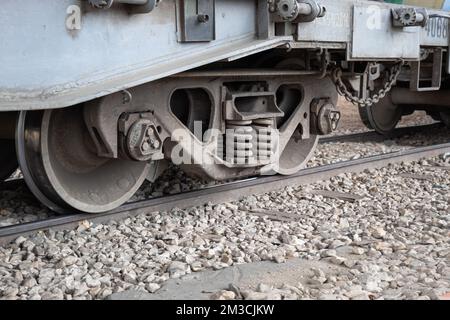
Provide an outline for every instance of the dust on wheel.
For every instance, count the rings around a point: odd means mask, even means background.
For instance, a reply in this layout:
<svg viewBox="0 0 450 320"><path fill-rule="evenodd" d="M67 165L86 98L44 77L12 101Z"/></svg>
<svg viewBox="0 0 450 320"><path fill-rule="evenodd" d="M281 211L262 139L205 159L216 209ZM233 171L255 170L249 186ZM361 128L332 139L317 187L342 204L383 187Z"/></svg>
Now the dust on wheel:
<svg viewBox="0 0 450 320"><path fill-rule="evenodd" d="M108 211L117 207L130 199L146 178L149 167L148 163L102 158L97 155L83 120L83 110L81 106L64 109L41 111L23 111L20 115L17 127L17 150L19 157L19 161L26 182L31 190L38 199L53 210L59 212L83 212L94 213Z"/></svg>

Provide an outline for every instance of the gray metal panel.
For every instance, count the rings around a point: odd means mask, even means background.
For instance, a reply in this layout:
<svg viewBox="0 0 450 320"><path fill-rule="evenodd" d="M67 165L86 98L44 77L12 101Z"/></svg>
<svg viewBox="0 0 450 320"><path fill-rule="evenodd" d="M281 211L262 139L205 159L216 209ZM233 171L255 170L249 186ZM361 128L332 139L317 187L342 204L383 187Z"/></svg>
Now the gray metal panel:
<svg viewBox="0 0 450 320"><path fill-rule="evenodd" d="M373 43L377 40L384 44L381 47L394 43L394 49L399 50L403 46L403 42L394 42L395 38L391 38L390 32L391 28L390 9L396 5L371 1L357 0L322 0L319 2L327 8L326 16L318 19L311 23L299 23L297 33L297 41L304 43L300 47L317 47L322 46L328 42L330 47L334 47L339 43L351 44L353 29L357 33L362 47L367 46L372 43L374 47L378 46ZM420 44L424 46L440 46L447 47L449 36L446 27L448 23L447 19L437 18L432 18L427 28L420 31ZM382 31L377 34L360 26L353 28L353 10L354 6L367 9L373 14L377 14L375 10L378 9L382 12ZM418 30L398 29L393 37L397 37L401 33L417 32ZM408 46L417 45L417 40L415 36L413 40ZM431 10L430 13L436 13L436 10ZM397 57L403 55L403 53L395 55ZM361 24L366 25L367 21ZM385 59L390 57L388 56L382 58ZM310 42L310 46L305 44ZM407 34L405 38L409 37Z"/></svg>
<svg viewBox="0 0 450 320"><path fill-rule="evenodd" d="M442 18L431 18L428 23L427 28L422 29L421 36L421 45L426 46L448 46L449 34L448 30L449 26L448 19Z"/></svg>
<svg viewBox="0 0 450 320"><path fill-rule="evenodd" d="M325 42L351 42L352 24L352 8L355 2L356 1L342 0L337 1L335 0L324 0L319 2L327 8L327 12L325 16L309 23L299 23L297 32L298 36L297 41Z"/></svg>
<svg viewBox="0 0 450 320"><path fill-rule="evenodd" d="M179 72L250 50L265 43L256 39L256 4L254 0L216 0L216 40L209 43L178 43L177 36L175 0L165 0L150 14L130 15L120 6L107 10L95 10L90 8L85 0L2 0L0 10L0 110L9 110L60 107L70 105ZM82 11L81 30L66 30L67 9L72 5L79 5Z"/></svg>
<svg viewBox="0 0 450 320"><path fill-rule="evenodd" d="M383 8L376 6L354 6L353 33L353 37L351 55L351 59L383 59L390 58L419 59L420 55L420 31L419 27L402 28L396 28L392 26L391 10L388 8Z"/></svg>

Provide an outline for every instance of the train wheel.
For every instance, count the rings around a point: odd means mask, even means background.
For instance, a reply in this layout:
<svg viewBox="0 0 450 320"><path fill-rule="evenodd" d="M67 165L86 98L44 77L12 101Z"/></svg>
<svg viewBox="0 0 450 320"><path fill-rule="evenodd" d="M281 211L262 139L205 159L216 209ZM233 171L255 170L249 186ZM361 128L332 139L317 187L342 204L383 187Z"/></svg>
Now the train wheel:
<svg viewBox="0 0 450 320"><path fill-rule="evenodd" d="M0 181L3 181L8 178L17 170L18 166L15 148L15 144L14 140L0 139L0 148L1 152L0 157Z"/></svg>
<svg viewBox="0 0 450 320"><path fill-rule="evenodd" d="M60 213L75 212L99 213L111 210L128 201L141 185L147 176L149 168L149 163L97 157L94 146L84 122L82 107L73 107L66 109L39 111L25 111L21 112L18 120L16 136L16 146L18 158L26 183L37 198L44 204L53 210Z"/></svg>
<svg viewBox="0 0 450 320"><path fill-rule="evenodd" d="M389 95L388 95L378 103L368 107L360 107L359 111L361 119L366 126L370 129L374 130L379 133L384 135L388 134L394 130L399 122L402 116L403 112L401 107L392 103Z"/></svg>

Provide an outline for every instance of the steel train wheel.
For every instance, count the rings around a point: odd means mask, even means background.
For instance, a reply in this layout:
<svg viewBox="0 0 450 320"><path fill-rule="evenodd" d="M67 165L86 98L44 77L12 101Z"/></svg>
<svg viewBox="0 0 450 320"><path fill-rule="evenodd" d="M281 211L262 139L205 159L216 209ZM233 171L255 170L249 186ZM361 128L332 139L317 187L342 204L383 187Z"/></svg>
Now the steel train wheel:
<svg viewBox="0 0 450 320"><path fill-rule="evenodd" d="M18 165L15 148L15 144L14 140L0 139L0 151L1 149L0 158L0 181L3 181L10 177L17 169Z"/></svg>
<svg viewBox="0 0 450 320"><path fill-rule="evenodd" d="M403 112L401 106L393 104L390 98L390 95L388 95L378 103L368 107L360 107L359 111L361 119L366 126L370 129L372 129L379 133L384 135L388 134L394 130L401 119Z"/></svg>
<svg viewBox="0 0 450 320"><path fill-rule="evenodd" d="M82 107L74 107L66 109L39 111L22 111L19 116L16 133L16 147L20 166L27 184L35 196L44 204L53 210L60 213L73 212L82 212L95 213L109 211L128 201L141 185L147 176L149 168L147 163L97 157L93 143L85 126Z"/></svg>

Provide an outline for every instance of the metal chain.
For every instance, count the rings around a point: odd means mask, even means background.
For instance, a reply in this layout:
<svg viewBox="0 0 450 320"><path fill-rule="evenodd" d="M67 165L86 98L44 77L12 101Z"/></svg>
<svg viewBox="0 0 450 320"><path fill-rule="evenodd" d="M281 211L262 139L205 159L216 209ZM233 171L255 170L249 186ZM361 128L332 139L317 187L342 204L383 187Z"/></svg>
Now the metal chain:
<svg viewBox="0 0 450 320"><path fill-rule="evenodd" d="M402 61L395 64L389 71L389 76L387 80L379 91L371 96L365 99L360 98L349 91L342 78L343 70L339 67L334 67L331 72L331 77L336 86L338 93L346 98L348 101L361 107L367 107L377 103L387 95L391 91L397 80L401 72L402 67L405 63Z"/></svg>

